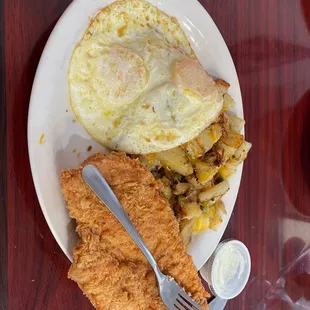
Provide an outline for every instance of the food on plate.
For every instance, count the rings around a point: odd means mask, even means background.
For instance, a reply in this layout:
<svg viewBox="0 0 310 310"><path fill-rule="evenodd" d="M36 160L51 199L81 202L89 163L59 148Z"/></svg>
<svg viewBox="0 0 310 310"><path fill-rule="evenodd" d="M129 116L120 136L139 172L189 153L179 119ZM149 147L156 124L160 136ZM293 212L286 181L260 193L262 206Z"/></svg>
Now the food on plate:
<svg viewBox="0 0 310 310"><path fill-rule="evenodd" d="M182 235L186 244L190 242L192 237L208 229L217 230L222 221L222 216L227 213L221 197L231 188L227 179L235 173L239 164L244 161L252 145L245 141L243 135L239 132L244 128L245 121L228 111L234 106L234 100L226 93L230 85L222 80L217 80L216 84L224 99L224 109L218 118L197 137L182 145L166 151L139 156L140 161L144 163L153 174L155 178L161 182L163 186L161 193L169 201L179 222Z"/></svg>
<svg viewBox="0 0 310 310"><path fill-rule="evenodd" d="M158 153L176 147L193 139L216 120L222 109L224 101L222 92L227 86L223 80L214 81L203 68L197 59L182 29L176 19L167 15L146 1L136 0L124 0L115 2L99 11L91 22L85 34L72 55L69 72L69 82L71 106L78 119L89 133L102 144L112 149L134 154ZM229 106L230 101L226 100Z"/></svg>
<svg viewBox="0 0 310 310"><path fill-rule="evenodd" d="M77 225L76 231L81 237L74 251L74 261L69 271L69 277L76 282L97 309L111 309L115 310L132 309L166 309L160 298L155 276L151 267L139 249L126 231L114 216L100 201L82 179L81 170L84 165L89 164L95 165L105 177L123 206L137 230L154 256L160 268L164 273L173 277L204 309L208 309L206 298L209 294L204 290L190 256L185 253L185 246L179 230L179 225L169 204L161 195L160 190L161 184L155 180L151 173L138 161L119 153L97 154L92 156L76 169L63 171L61 177L62 191L72 218L76 219Z"/></svg>
<svg viewBox="0 0 310 310"><path fill-rule="evenodd" d="M222 198L230 187L228 179L235 173L239 164L244 161L252 145L244 140L243 129L246 121L231 112L236 104L228 92L230 84L221 79L213 79L200 64L183 31L176 19L167 15L146 1L140 0L119 0L99 11L94 17L80 42L75 49L72 56L68 76L72 109L83 126L97 141L113 150L125 152L145 165L160 185L154 187L169 203L179 224L181 234L187 246L192 237L208 229L217 230L222 221L226 211ZM88 248L93 237L86 240L81 233L81 224L78 224L78 231L81 236L83 248ZM81 285L81 279L72 275L81 268L75 262L69 274ZM99 155L90 160L102 162L109 161L109 156ZM79 216L85 213L76 214L69 201L69 207L72 216L80 223ZM83 260L89 260L77 247L76 258L83 254ZM143 181L138 185L140 179L136 179L138 189L144 188ZM150 217L148 213L144 214L145 208L141 207L143 211L139 217ZM83 285L82 289L92 298L89 292ZM115 162L124 162L124 157L116 161L114 153ZM98 262L102 259L98 253ZM106 251L113 251L108 246ZM120 242L112 238L114 243ZM87 233L92 230L87 228Z"/></svg>

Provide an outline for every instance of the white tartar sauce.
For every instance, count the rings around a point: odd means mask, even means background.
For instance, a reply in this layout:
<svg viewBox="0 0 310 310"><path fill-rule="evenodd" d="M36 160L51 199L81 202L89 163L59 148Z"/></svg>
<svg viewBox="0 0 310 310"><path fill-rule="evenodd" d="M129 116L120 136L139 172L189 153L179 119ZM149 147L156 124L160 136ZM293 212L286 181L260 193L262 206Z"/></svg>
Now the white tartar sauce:
<svg viewBox="0 0 310 310"><path fill-rule="evenodd" d="M213 283L217 288L219 290L227 290L230 285L234 285L233 281L234 282L240 279L244 270L246 262L245 262L244 258L240 253L239 249L233 244L225 244L219 252L214 263L213 268Z"/></svg>

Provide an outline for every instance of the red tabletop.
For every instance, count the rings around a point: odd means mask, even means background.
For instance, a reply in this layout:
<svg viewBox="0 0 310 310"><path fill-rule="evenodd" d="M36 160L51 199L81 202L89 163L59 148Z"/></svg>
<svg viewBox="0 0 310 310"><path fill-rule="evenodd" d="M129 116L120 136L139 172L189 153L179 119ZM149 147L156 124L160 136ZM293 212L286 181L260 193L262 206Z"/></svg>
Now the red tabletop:
<svg viewBox="0 0 310 310"><path fill-rule="evenodd" d="M310 0L200 0L217 25L230 50L238 72L243 97L246 126L246 138L254 145L245 164L238 199L224 238L235 238L244 242L249 248L252 258L252 271L248 285L240 296L228 302L227 309L308 309L300 306L307 305L310 309L310 253L306 252L310 237L310 8ZM38 202L32 181L27 150L26 128L30 92L39 58L49 35L57 20L71 1L67 0L0 0L0 209L0 308L13 310L30 309L93 309L74 282L67 279L69 262L55 241L45 221Z"/></svg>

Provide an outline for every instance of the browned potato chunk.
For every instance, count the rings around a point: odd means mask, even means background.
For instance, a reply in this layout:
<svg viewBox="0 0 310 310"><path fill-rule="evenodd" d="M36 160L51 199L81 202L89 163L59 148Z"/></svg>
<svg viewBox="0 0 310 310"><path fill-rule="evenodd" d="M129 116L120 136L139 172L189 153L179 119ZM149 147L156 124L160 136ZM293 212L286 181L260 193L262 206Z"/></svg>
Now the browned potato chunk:
<svg viewBox="0 0 310 310"><path fill-rule="evenodd" d="M204 148L201 146L197 139L194 139L186 144L186 152L188 156L191 160L194 160L202 156L205 152Z"/></svg>
<svg viewBox="0 0 310 310"><path fill-rule="evenodd" d="M190 219L193 218L198 218L202 213L202 211L199 204L195 202L186 202L182 204L182 211L184 215L184 218Z"/></svg>
<svg viewBox="0 0 310 310"><path fill-rule="evenodd" d="M245 124L245 120L234 115L229 115L229 124L230 130L236 132L240 132L244 126Z"/></svg>
<svg viewBox="0 0 310 310"><path fill-rule="evenodd" d="M230 84L225 81L221 79L216 79L215 81L216 85L221 93L223 94L227 93L228 90L230 86Z"/></svg>
<svg viewBox="0 0 310 310"><path fill-rule="evenodd" d="M199 135L196 139L203 149L205 153L206 152L209 151L216 142L221 138L223 131L222 127L220 124L216 123L210 126Z"/></svg>
<svg viewBox="0 0 310 310"><path fill-rule="evenodd" d="M219 170L219 174L225 179L229 178L230 177L234 174L235 174L239 164L235 163L231 163L229 160L228 162L221 166L221 168Z"/></svg>
<svg viewBox="0 0 310 310"><path fill-rule="evenodd" d="M195 162L195 164L196 176L200 184L205 184L211 180L218 171L219 169L219 167L213 164L207 163L199 160Z"/></svg>
<svg viewBox="0 0 310 310"><path fill-rule="evenodd" d="M243 142L233 155L231 159L231 162L239 164L246 159L248 153L252 146L252 144L246 141L243 141Z"/></svg>
<svg viewBox="0 0 310 310"><path fill-rule="evenodd" d="M164 167L165 166L178 173L185 176L189 175L193 173L193 167L191 163L189 161L183 149L179 147L173 149L157 153L157 158L161 163Z"/></svg>
<svg viewBox="0 0 310 310"><path fill-rule="evenodd" d="M178 183L178 185L177 183L173 192L174 195L181 195L185 193L186 193L190 186L190 184L188 183Z"/></svg>
<svg viewBox="0 0 310 310"><path fill-rule="evenodd" d="M193 225L192 229L193 235L196 235L204 231L209 228L210 224L210 218L209 214L205 213L202 213L200 217L196 219Z"/></svg>
<svg viewBox="0 0 310 310"><path fill-rule="evenodd" d="M235 153L236 149L230 146L229 146L222 141L222 139L216 144L215 148L214 148L217 153L220 154L221 160L223 162L225 162L230 159L233 155Z"/></svg>
<svg viewBox="0 0 310 310"><path fill-rule="evenodd" d="M223 110L225 111L230 110L235 107L235 102L231 96L229 94L225 93L223 99L224 97Z"/></svg>
<svg viewBox="0 0 310 310"><path fill-rule="evenodd" d="M229 189L229 183L225 180L220 183L214 186L207 190L199 192L199 200L202 202L210 202L210 204L214 203L215 202L221 198Z"/></svg>
<svg viewBox="0 0 310 310"><path fill-rule="evenodd" d="M228 131L221 137L221 141L225 143L226 145L235 149L238 149L241 145L244 140L244 136L236 132L232 131Z"/></svg>

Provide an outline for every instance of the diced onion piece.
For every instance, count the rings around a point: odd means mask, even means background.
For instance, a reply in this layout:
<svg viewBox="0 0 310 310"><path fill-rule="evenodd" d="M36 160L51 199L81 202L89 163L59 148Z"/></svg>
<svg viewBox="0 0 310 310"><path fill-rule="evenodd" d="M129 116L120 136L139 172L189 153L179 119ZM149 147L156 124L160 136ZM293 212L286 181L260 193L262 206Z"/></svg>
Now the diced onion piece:
<svg viewBox="0 0 310 310"><path fill-rule="evenodd" d="M161 163L164 167L165 166L178 173L185 176L189 175L193 173L193 168L186 155L184 150L182 148L178 147L173 149L157 153L157 158Z"/></svg>

